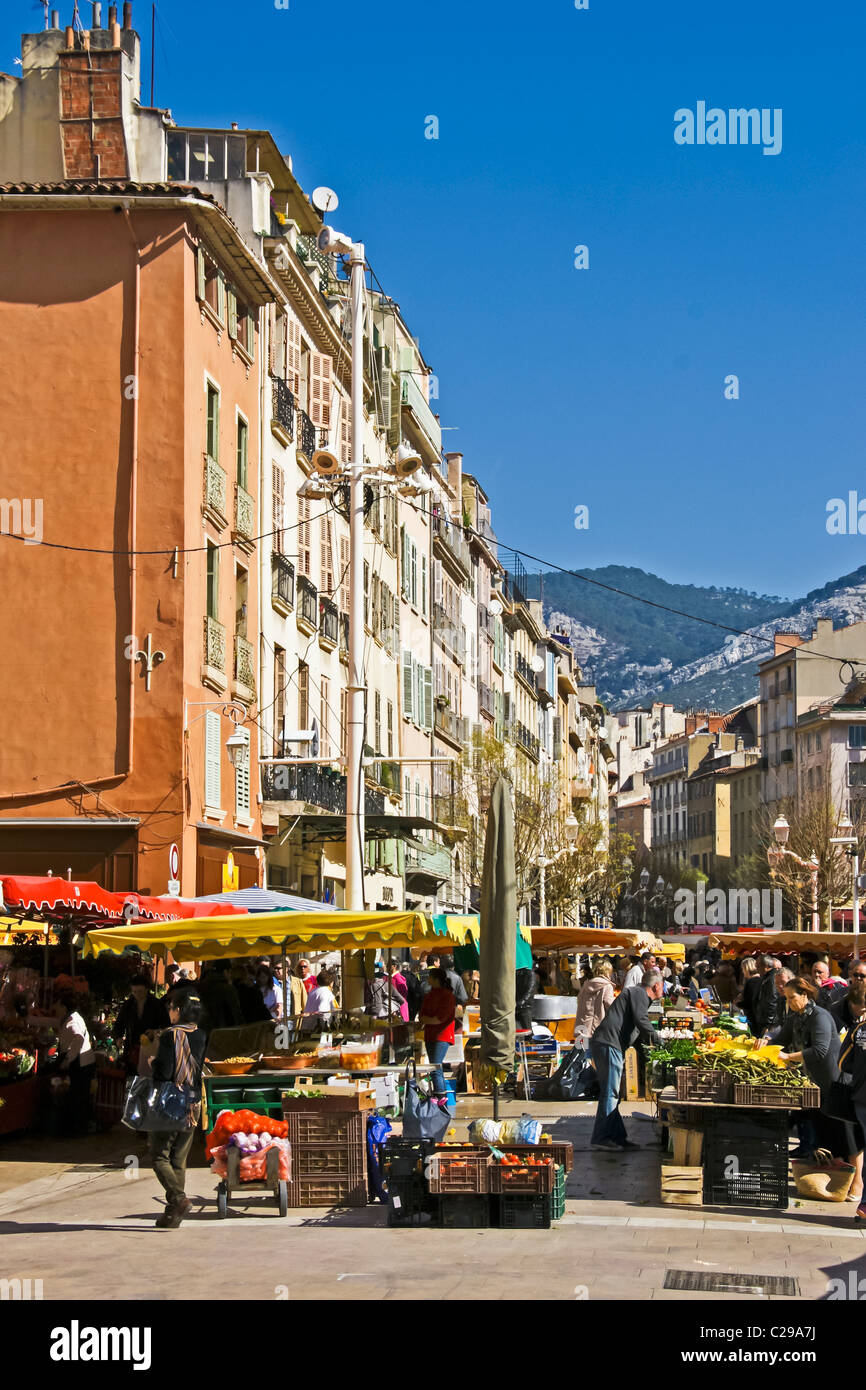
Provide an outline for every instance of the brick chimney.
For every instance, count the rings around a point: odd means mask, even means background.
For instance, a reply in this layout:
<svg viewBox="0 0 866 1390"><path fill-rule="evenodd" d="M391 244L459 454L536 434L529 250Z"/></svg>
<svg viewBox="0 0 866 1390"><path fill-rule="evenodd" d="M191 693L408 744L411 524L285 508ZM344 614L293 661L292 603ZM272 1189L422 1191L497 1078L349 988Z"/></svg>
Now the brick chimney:
<svg viewBox="0 0 866 1390"><path fill-rule="evenodd" d="M774 638L774 655L778 656L802 644L804 640L803 637L795 633L776 632Z"/></svg>
<svg viewBox="0 0 866 1390"><path fill-rule="evenodd" d="M132 31L131 4L125 4L122 30L117 22L115 5L109 8L109 29L96 28L78 33L67 27L65 43L59 54L60 78L60 125L64 176L69 179L127 179L130 172L124 116L124 84L137 68L138 35ZM101 9L94 5L94 22L100 24Z"/></svg>

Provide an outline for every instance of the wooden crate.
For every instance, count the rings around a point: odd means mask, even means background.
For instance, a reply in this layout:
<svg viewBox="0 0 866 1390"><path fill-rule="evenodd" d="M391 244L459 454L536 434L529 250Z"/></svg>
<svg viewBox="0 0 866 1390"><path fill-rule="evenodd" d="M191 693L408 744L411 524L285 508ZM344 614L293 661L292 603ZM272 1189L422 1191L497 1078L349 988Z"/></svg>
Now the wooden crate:
<svg viewBox="0 0 866 1390"><path fill-rule="evenodd" d="M821 1093L818 1087L809 1085L802 1087L787 1087L768 1085L737 1084L734 1088L733 1100L735 1105L745 1105L769 1108L786 1108L790 1109L811 1108L819 1108L821 1101Z"/></svg>
<svg viewBox="0 0 866 1390"><path fill-rule="evenodd" d="M681 1165L663 1165L661 1169L661 1203L680 1206L703 1206L703 1166Z"/></svg>
<svg viewBox="0 0 866 1390"><path fill-rule="evenodd" d="M672 1125L669 1130L670 1137L672 1141L672 1160L674 1166L695 1166L701 1164L703 1153L703 1131L682 1125Z"/></svg>
<svg viewBox="0 0 866 1390"><path fill-rule="evenodd" d="M301 1111L326 1113L357 1112L375 1109L375 1091L373 1087L353 1089L336 1085L311 1089L326 1089L328 1094L320 1096L309 1095L291 1096L281 1091L282 1105L284 1116L293 1111ZM306 1090L305 1086L290 1089Z"/></svg>

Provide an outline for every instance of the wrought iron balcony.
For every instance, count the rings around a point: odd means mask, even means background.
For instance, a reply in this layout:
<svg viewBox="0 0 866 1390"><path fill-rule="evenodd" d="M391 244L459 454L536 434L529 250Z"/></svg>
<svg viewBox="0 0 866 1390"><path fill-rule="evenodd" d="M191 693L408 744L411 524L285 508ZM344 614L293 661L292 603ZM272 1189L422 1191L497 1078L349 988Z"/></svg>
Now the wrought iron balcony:
<svg viewBox="0 0 866 1390"><path fill-rule="evenodd" d="M442 558L451 562L452 567L456 565L463 579L469 580L472 568L469 548L459 528L443 516L432 516L433 541L438 544Z"/></svg>
<svg viewBox="0 0 866 1390"><path fill-rule="evenodd" d="M327 257L319 251L314 238L298 235L296 242L297 255L305 266L319 268L318 285L320 292L324 295L328 295L332 278L331 267Z"/></svg>
<svg viewBox="0 0 866 1390"><path fill-rule="evenodd" d="M295 398L285 381L275 376L272 380L273 391L272 396L272 422L290 439L294 438Z"/></svg>
<svg viewBox="0 0 866 1390"><path fill-rule="evenodd" d="M332 649L337 646L339 637L339 613L336 605L331 599L324 597L319 597L319 639L322 643L330 645Z"/></svg>
<svg viewBox="0 0 866 1390"><path fill-rule="evenodd" d="M429 444L437 459L441 456L442 444L442 432L441 427L413 373L404 370L401 374L401 404L411 412L417 426Z"/></svg>
<svg viewBox="0 0 866 1390"><path fill-rule="evenodd" d="M463 631L455 626L451 617L440 603L434 601L433 608L434 635L441 645L454 660L462 664L465 660L465 645Z"/></svg>
<svg viewBox="0 0 866 1390"><path fill-rule="evenodd" d="M246 541L252 540L254 533L254 501L252 497L240 484L236 484L235 513L235 531L237 536Z"/></svg>
<svg viewBox="0 0 866 1390"><path fill-rule="evenodd" d="M462 744L468 741L469 733L468 720L458 716L446 705L437 704L434 700L434 726L436 730L458 743Z"/></svg>
<svg viewBox="0 0 866 1390"><path fill-rule="evenodd" d="M405 851L405 869L407 873L421 874L443 881L450 880L452 872L451 851L445 846L424 840L416 845L407 845Z"/></svg>
<svg viewBox="0 0 866 1390"><path fill-rule="evenodd" d="M310 464L317 447L317 434L315 426L305 411L300 410L298 414L298 435L297 446L299 452Z"/></svg>
<svg viewBox="0 0 866 1390"><path fill-rule="evenodd" d="M235 634L235 666L234 673L236 681L244 686L250 691L255 692L256 683L255 670L255 648L243 635Z"/></svg>
<svg viewBox="0 0 866 1390"><path fill-rule="evenodd" d="M537 693L538 689L537 675L533 670L531 664L520 652L515 652L515 668L516 672L531 688L533 693Z"/></svg>
<svg viewBox="0 0 866 1390"><path fill-rule="evenodd" d="M223 526L227 523L226 500L228 479L225 471L211 456L206 454L204 468L203 503L205 508L219 525Z"/></svg>
<svg viewBox="0 0 866 1390"><path fill-rule="evenodd" d="M264 801L290 801L308 804L335 815L346 815L346 777L342 774L325 768L307 765L300 766L280 765L262 768L262 793ZM368 788L365 791L365 813L371 815L385 814L385 799L383 795Z"/></svg>
<svg viewBox="0 0 866 1390"><path fill-rule="evenodd" d="M295 572L293 563L280 553L274 552L272 556L272 600L277 607L281 606L286 610L293 608L295 596Z"/></svg>
<svg viewBox="0 0 866 1390"><path fill-rule="evenodd" d="M538 738L534 735L521 723L518 722L514 726L513 732L517 743L525 751L537 762L540 755L540 743Z"/></svg>
<svg viewBox="0 0 866 1390"><path fill-rule="evenodd" d="M481 713L485 714L492 718L494 713L493 689L483 682L479 682L479 706Z"/></svg>
<svg viewBox="0 0 866 1390"><path fill-rule="evenodd" d="M206 665L220 672L225 672L226 663L225 640L225 626L207 615L204 619L204 661Z"/></svg>
<svg viewBox="0 0 866 1390"><path fill-rule="evenodd" d="M311 631L315 631L318 625L318 598L317 589L310 579L302 575L297 578L297 618L307 625Z"/></svg>

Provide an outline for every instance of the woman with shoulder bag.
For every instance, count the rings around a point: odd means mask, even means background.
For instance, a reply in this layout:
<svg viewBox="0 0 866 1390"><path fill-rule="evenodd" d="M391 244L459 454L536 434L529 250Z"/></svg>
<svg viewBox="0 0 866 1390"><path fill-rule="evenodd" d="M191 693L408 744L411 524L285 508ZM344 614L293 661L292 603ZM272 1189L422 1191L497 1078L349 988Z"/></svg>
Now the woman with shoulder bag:
<svg viewBox="0 0 866 1390"><path fill-rule="evenodd" d="M201 1074L206 1045L206 1035L198 1025L202 1007L200 997L192 992L173 992L166 999L171 1024L160 1036L158 1052L152 1063L152 1077L156 1083L171 1083L180 1088L187 1088L199 1096L201 1088ZM192 1205L185 1194L186 1167L200 1111L200 1102L193 1102L186 1117L188 1123L182 1127L153 1130L148 1134L152 1167L167 1196L165 1211L155 1222L157 1229L178 1228Z"/></svg>
<svg viewBox="0 0 866 1390"><path fill-rule="evenodd" d="M861 1143L866 1136L866 962L855 960L852 965L850 975L850 986L845 1004L849 1025L843 1040L840 1056L840 1076L850 1077L850 1093L860 1132L859 1138ZM857 1176L860 1184L859 1203L855 1216L856 1221L866 1221L866 1205L862 1185L862 1171L863 1151L861 1147ZM838 1004L833 1011L838 1021L837 1009L842 1007Z"/></svg>

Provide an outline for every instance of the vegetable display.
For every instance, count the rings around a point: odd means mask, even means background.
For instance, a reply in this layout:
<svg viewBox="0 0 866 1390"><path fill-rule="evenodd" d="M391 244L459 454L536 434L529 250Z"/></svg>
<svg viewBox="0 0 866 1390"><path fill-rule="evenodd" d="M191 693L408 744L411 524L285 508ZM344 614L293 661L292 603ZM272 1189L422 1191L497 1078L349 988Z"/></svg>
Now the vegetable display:
<svg viewBox="0 0 866 1390"><path fill-rule="evenodd" d="M699 1070L728 1073L735 1082L752 1085L776 1085L784 1088L799 1089L811 1084L801 1067L789 1067L778 1059L779 1048L768 1047L749 1052L735 1046L716 1050L698 1051L695 1057L695 1064Z"/></svg>
<svg viewBox="0 0 866 1390"><path fill-rule="evenodd" d="M650 1049L647 1055L647 1059L650 1064L681 1064L693 1062L696 1051L696 1042L692 1039L668 1039L663 1046Z"/></svg>

